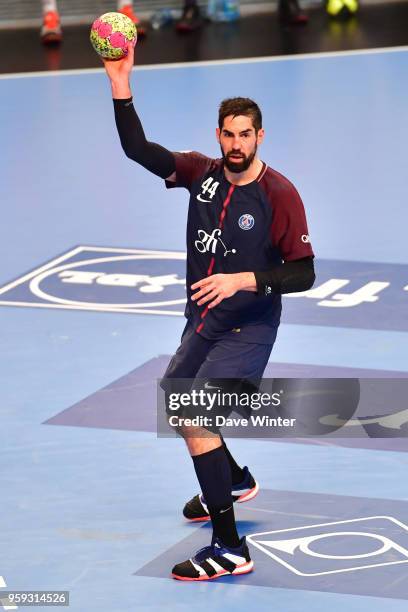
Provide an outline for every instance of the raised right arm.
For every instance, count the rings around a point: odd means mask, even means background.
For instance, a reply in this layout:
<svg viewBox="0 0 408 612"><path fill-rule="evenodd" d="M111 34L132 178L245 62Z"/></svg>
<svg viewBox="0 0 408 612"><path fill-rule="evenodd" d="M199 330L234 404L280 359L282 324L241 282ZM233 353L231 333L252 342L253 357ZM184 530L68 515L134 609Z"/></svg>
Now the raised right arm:
<svg viewBox="0 0 408 612"><path fill-rule="evenodd" d="M111 84L115 115L115 120L123 150L128 157L163 179L175 180L175 160L172 152L157 144L147 140L141 123L133 104L129 80L130 73L132 69L134 60L134 51L133 46L129 45L127 56L121 60L110 61L104 60L105 68Z"/></svg>

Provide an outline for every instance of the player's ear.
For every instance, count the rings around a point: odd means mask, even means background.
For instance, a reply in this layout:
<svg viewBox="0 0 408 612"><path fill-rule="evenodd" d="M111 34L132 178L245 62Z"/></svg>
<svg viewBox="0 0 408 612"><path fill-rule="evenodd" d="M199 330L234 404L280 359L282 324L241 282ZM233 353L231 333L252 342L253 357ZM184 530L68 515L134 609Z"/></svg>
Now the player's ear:
<svg viewBox="0 0 408 612"><path fill-rule="evenodd" d="M217 126L216 131L216 138L218 143L220 143L220 130Z"/></svg>
<svg viewBox="0 0 408 612"><path fill-rule="evenodd" d="M265 132L263 128L260 128L257 134L257 143L258 145L262 143L264 138Z"/></svg>

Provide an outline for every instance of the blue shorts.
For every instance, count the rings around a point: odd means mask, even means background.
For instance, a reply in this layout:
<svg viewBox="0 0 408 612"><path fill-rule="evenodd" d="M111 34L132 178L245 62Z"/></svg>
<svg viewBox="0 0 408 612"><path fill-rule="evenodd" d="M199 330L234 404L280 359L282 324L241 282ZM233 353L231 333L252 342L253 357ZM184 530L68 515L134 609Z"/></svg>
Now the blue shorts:
<svg viewBox="0 0 408 612"><path fill-rule="evenodd" d="M196 332L194 326L188 322L183 332L180 345L171 360L161 381L160 387L166 392L166 414L171 414L168 404L169 393L188 393L195 389L220 389L227 392L236 391L243 391L250 393L257 391L274 344L262 344L242 342L233 335L216 340L208 340ZM216 406L219 414L230 413L233 408ZM193 416L187 408L183 415ZM211 431L216 431L211 427L205 427Z"/></svg>
<svg viewBox="0 0 408 612"><path fill-rule="evenodd" d="M274 344L262 344L242 342L233 335L216 340L209 340L197 333L191 323L187 322L181 338L181 343L171 360L163 376L161 385L164 389L172 379L180 379L181 387L183 378L190 384L195 380L224 379L247 382L258 388Z"/></svg>
<svg viewBox="0 0 408 612"><path fill-rule="evenodd" d="M274 344L261 344L242 342L233 336L223 338L219 340L209 340L197 333L191 323L187 322L181 338L181 343L166 369L163 379L170 379L174 378L189 379L225 378L255 381L261 380Z"/></svg>

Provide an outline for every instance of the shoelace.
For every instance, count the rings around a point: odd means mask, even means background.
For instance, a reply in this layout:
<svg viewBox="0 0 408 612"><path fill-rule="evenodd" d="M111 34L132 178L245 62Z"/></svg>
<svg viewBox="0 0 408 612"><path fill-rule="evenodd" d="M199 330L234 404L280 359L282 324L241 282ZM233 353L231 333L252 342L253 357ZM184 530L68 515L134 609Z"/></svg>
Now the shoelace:
<svg viewBox="0 0 408 612"><path fill-rule="evenodd" d="M214 555L215 548L213 545L209 545L198 550L193 559L196 563L203 561L209 557Z"/></svg>
<svg viewBox="0 0 408 612"><path fill-rule="evenodd" d="M222 555L223 548L220 544L217 538L215 538L210 545L203 548L199 549L193 559L196 563L204 560L211 556L218 556Z"/></svg>

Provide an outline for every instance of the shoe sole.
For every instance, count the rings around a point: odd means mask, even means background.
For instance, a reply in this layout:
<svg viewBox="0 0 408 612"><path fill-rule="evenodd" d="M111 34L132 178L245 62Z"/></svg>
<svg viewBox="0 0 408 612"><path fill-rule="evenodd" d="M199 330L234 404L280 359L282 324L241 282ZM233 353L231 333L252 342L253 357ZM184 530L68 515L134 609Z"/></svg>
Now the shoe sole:
<svg viewBox="0 0 408 612"><path fill-rule="evenodd" d="M179 576L173 573L171 575L174 579L182 581L195 581L212 580L224 576L239 575L249 573L254 570L253 569L254 564L252 560L249 562L236 568L233 572L229 572L225 570L224 572L220 572L212 576L200 576L196 578L187 577Z"/></svg>
<svg viewBox="0 0 408 612"><path fill-rule="evenodd" d="M187 521L192 522L200 522L209 521L211 516L207 515L206 516L194 518L189 518L185 517Z"/></svg>
<svg viewBox="0 0 408 612"><path fill-rule="evenodd" d="M54 33L47 33L42 35L41 36L41 40L44 45L47 45L58 44L62 42L62 34Z"/></svg>
<svg viewBox="0 0 408 612"><path fill-rule="evenodd" d="M251 490L244 494L239 497L236 501L238 503L242 503L248 501L252 499L258 494L259 490L259 483L255 480L255 485Z"/></svg>
<svg viewBox="0 0 408 612"><path fill-rule="evenodd" d="M255 486L246 493L240 496L235 502L237 503L241 503L249 501L255 497L258 493L260 488L258 482L255 481ZM205 516L193 518L189 518L185 517L189 522L202 522L211 520L209 515L205 515Z"/></svg>

